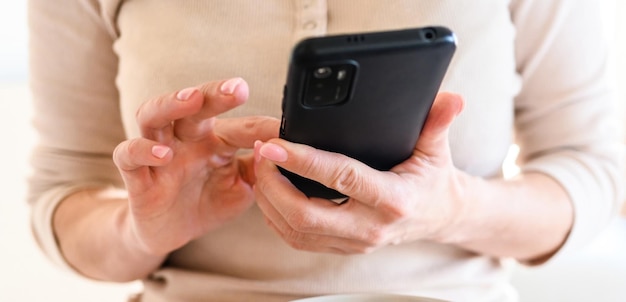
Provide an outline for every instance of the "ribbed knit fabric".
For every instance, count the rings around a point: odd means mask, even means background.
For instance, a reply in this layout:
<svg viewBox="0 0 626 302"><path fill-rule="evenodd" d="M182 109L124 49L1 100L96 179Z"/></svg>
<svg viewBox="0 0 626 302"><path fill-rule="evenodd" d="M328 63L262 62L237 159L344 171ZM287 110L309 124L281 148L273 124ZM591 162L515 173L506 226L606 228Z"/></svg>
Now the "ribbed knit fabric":
<svg viewBox="0 0 626 302"><path fill-rule="evenodd" d="M30 0L31 52L31 76L35 111L34 124L41 137L34 155L29 201L33 210L33 230L44 251L58 264L69 268L58 248L51 223L56 205L70 193L92 186L124 187L111 158L114 147L126 138L139 136L134 114L140 104L156 96L211 80L240 76L247 80L251 88L249 102L227 116L268 115L278 117L290 49L301 38L319 35L445 24L458 36L458 50L441 89L463 94L468 106L452 126L450 142L455 166L471 174L488 178L501 176L501 165L514 138L521 147L519 163L524 171L538 171L552 176L568 191L575 207L575 225L565 245L557 256L579 248L599 232L617 210L620 198L618 126L611 117L614 106L610 86L606 76L607 48L601 36L600 9L593 1L575 0L462 1L452 0L356 0L268 0L264 1L150 0ZM145 281L146 287L142 301L282 301L299 297L348 292L400 292L458 301L516 301L516 296L507 281L507 274L501 260L475 254L453 247L423 241L388 247L368 255L342 256L297 251L289 247L264 224L260 211L254 207L238 219L174 252L164 268Z"/></svg>

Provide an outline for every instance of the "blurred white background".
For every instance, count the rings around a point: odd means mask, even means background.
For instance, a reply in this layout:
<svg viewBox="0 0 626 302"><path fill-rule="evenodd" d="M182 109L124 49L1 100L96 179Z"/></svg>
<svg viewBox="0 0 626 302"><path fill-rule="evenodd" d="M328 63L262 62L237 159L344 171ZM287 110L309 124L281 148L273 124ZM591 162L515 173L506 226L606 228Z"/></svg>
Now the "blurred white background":
<svg viewBox="0 0 626 302"><path fill-rule="evenodd" d="M25 1L1 1L0 6L0 136L4 141L0 153L0 184L4 198L0 204L0 301L40 301L57 302L88 301L92 302L107 301L125 301L127 295L141 289L139 283L121 284L109 284L89 281L53 267L34 245L28 225L28 210L25 200L25 179L29 172L27 159L32 145L36 138L30 127L31 110L27 84L27 37ZM537 269L520 268L514 275L514 283L520 290L522 301L602 301L609 302L626 301L626 229L626 220L620 219L591 246L580 254ZM615 61L615 70L618 74L618 86L621 90L621 102L625 104L626 71L626 0L607 4L607 20L616 20L608 23L608 33L616 40Z"/></svg>

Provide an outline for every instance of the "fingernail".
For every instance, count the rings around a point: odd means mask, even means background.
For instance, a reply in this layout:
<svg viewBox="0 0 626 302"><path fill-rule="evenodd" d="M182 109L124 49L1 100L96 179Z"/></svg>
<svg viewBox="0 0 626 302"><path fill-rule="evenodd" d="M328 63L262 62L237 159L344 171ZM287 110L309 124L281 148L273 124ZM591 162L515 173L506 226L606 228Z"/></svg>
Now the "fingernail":
<svg viewBox="0 0 626 302"><path fill-rule="evenodd" d="M282 147L278 145L271 143L266 143L261 146L261 147L259 151L260 154L264 157L272 161L277 162L283 162L287 161L288 157L287 151Z"/></svg>
<svg viewBox="0 0 626 302"><path fill-rule="evenodd" d="M178 92L176 98L181 101L185 101L189 100L192 95L197 91L197 88L193 87L189 87L191 88L186 88Z"/></svg>
<svg viewBox="0 0 626 302"><path fill-rule="evenodd" d="M260 147L262 146L262 142L258 140L257 139L254 143L254 159L256 163L260 162L261 156L259 152L260 152Z"/></svg>
<svg viewBox="0 0 626 302"><path fill-rule="evenodd" d="M170 149L169 147L161 145L157 145L153 146L151 151L154 156L161 159L163 158L169 153Z"/></svg>
<svg viewBox="0 0 626 302"><path fill-rule="evenodd" d="M238 78L233 78L226 81L221 84L220 88L220 92L225 95L232 95L238 86L243 80L242 78L236 77Z"/></svg>

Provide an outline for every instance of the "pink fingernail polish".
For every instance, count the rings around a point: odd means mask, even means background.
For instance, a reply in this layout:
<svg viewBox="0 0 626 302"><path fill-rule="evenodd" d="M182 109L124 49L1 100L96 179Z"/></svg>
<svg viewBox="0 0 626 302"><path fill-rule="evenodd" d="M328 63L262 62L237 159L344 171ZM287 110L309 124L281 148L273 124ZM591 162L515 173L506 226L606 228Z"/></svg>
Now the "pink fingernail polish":
<svg viewBox="0 0 626 302"><path fill-rule="evenodd" d="M156 146L153 146L151 151L154 156L161 159L163 158L169 153L170 149L168 146L158 145L154 145Z"/></svg>
<svg viewBox="0 0 626 302"><path fill-rule="evenodd" d="M239 84L241 84L243 80L242 78L236 77L238 78L233 78L226 81L221 84L220 88L220 92L225 95L232 95L235 91Z"/></svg>
<svg viewBox="0 0 626 302"><path fill-rule="evenodd" d="M197 88L193 87L189 87L191 88L186 88L178 92L176 98L181 101L186 101L190 99L193 94L197 91Z"/></svg>
<svg viewBox="0 0 626 302"><path fill-rule="evenodd" d="M283 162L287 161L288 157L288 154L286 150L282 147L278 145L271 143L265 143L260 149L259 151L262 156L272 161L277 162Z"/></svg>

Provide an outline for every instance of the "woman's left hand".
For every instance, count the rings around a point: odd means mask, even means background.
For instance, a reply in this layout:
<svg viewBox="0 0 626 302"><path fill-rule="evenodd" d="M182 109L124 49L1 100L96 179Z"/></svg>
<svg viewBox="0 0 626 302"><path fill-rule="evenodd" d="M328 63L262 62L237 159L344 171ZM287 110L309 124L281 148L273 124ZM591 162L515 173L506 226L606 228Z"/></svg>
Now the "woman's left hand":
<svg viewBox="0 0 626 302"><path fill-rule="evenodd" d="M419 140L411 157L389 171L377 171L358 161L345 156L275 138L265 143L257 142L255 146L255 170L257 178L255 190L258 205L265 215L267 223L292 247L302 250L343 254L366 253L387 245L425 239L436 239L456 228L466 208L464 197L467 175L455 168L452 161L448 141L448 131L452 122L461 111L465 103L460 96L448 93L440 93L434 103ZM276 165L308 178L315 180L350 197L342 206L321 198L308 198L296 188L276 169Z"/></svg>

